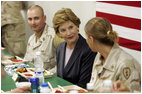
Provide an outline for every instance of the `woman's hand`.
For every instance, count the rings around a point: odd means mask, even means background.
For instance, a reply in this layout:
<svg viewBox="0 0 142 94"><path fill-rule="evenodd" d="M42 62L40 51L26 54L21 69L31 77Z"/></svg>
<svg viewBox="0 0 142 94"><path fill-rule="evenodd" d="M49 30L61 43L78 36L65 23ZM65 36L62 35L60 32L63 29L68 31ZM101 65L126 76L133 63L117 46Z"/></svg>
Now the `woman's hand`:
<svg viewBox="0 0 142 94"><path fill-rule="evenodd" d="M114 82L112 86L113 87L113 91L114 93L119 92L130 92L129 88L122 83L123 82L119 80L115 82Z"/></svg>
<svg viewBox="0 0 142 94"><path fill-rule="evenodd" d="M31 89L30 87L24 87L22 88L16 88L12 90L11 89L11 93L28 93L32 90Z"/></svg>

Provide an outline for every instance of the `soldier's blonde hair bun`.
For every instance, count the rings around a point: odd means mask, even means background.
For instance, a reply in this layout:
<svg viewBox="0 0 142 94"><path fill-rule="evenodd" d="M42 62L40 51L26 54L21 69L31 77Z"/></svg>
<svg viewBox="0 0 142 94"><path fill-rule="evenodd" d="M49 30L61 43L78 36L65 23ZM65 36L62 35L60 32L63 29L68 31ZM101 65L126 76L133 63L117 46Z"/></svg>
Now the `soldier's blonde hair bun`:
<svg viewBox="0 0 142 94"><path fill-rule="evenodd" d="M113 42L118 42L118 36L117 32L116 32L112 30L112 26L109 21L105 18L100 17L96 17L94 18L93 18L87 22L86 26L85 27L85 31L88 35L93 36L93 38L104 44L108 45L112 45L115 43Z"/></svg>

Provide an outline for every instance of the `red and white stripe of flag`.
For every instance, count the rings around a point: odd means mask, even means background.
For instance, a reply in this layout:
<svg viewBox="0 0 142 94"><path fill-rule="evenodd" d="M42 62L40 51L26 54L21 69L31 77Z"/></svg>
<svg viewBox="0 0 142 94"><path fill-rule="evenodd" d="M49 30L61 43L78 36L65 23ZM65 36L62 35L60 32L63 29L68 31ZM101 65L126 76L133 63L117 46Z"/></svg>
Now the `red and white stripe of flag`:
<svg viewBox="0 0 142 94"><path fill-rule="evenodd" d="M96 4L96 17L104 17L108 19L111 23L113 27L113 30L117 32L119 35L119 45L127 48L136 50L141 51L141 1L97 1Z"/></svg>

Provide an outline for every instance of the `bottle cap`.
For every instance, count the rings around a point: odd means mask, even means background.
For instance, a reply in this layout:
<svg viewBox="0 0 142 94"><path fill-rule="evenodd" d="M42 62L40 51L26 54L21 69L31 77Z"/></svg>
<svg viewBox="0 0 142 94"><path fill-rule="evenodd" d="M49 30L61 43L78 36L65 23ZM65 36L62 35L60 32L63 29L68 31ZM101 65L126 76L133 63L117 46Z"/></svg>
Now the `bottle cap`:
<svg viewBox="0 0 142 94"><path fill-rule="evenodd" d="M48 87L48 83L44 83L40 86L44 87Z"/></svg>
<svg viewBox="0 0 142 94"><path fill-rule="evenodd" d="M29 80L31 83L31 87L36 86L38 87L39 85L39 78L30 78Z"/></svg>
<svg viewBox="0 0 142 94"><path fill-rule="evenodd" d="M41 52L39 51L35 53L37 54L35 55L41 55Z"/></svg>
<svg viewBox="0 0 142 94"><path fill-rule="evenodd" d="M89 90L93 90L94 88L94 83L87 83L87 89Z"/></svg>

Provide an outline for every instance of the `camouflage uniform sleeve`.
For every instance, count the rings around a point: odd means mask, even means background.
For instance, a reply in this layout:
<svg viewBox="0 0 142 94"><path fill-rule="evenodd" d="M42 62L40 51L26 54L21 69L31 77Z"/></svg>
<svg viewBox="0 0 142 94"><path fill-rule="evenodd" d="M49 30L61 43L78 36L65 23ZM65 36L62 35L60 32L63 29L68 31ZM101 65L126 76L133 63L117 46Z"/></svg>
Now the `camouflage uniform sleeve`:
<svg viewBox="0 0 142 94"><path fill-rule="evenodd" d="M34 35L31 35L29 39L27 44L26 51L24 58L26 60L32 61L33 63L34 59L33 57L35 57L30 55L30 54L32 51L31 49L30 51L30 46L31 48L30 44L33 39ZM31 58L32 58L32 59L31 60Z"/></svg>
<svg viewBox="0 0 142 94"><path fill-rule="evenodd" d="M120 69L121 69L120 74L120 78L119 79L123 82L124 82L125 85L129 88L131 92L138 91L140 91L140 83L141 79L140 78L140 74L136 68L134 64L136 62L132 62L132 60L125 60L125 63L123 63Z"/></svg>

